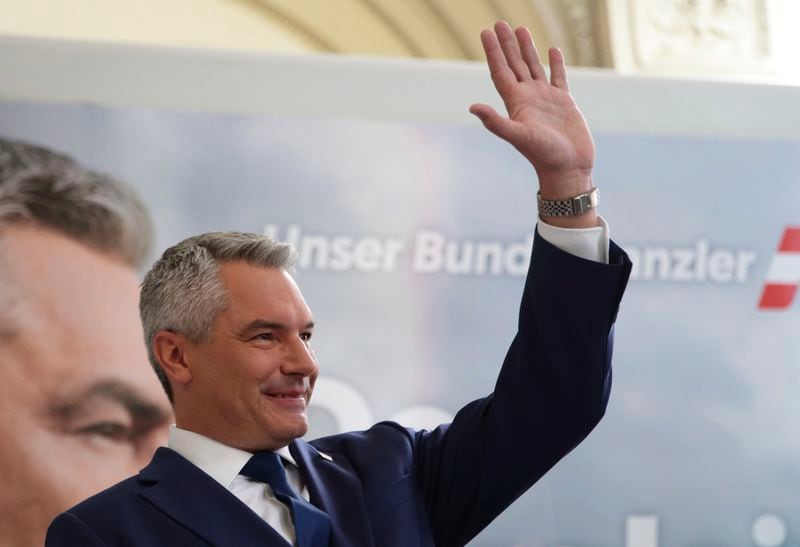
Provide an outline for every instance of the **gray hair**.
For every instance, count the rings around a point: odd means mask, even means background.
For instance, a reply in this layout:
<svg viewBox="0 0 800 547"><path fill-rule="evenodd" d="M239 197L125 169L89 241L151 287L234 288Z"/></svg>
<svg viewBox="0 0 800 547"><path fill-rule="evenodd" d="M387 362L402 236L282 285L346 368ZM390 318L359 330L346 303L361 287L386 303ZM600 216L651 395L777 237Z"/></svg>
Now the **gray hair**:
<svg viewBox="0 0 800 547"><path fill-rule="evenodd" d="M188 238L167 249L146 275L141 290L139 307L149 359L170 401L173 402L173 394L168 378L154 354L152 345L155 334L163 330L179 333L196 343L208 340L211 336L214 319L228 306L228 295L219 275L219 266L225 263L242 261L255 266L293 271L297 254L290 245L278 242L267 236L252 233L234 232L211 232Z"/></svg>
<svg viewBox="0 0 800 547"><path fill-rule="evenodd" d="M0 232L4 226L26 223L53 230L103 253L116 257L137 270L141 267L151 248L153 232L152 223L144 205L130 187L108 176L85 168L67 156L45 148L26 143L0 138Z"/></svg>

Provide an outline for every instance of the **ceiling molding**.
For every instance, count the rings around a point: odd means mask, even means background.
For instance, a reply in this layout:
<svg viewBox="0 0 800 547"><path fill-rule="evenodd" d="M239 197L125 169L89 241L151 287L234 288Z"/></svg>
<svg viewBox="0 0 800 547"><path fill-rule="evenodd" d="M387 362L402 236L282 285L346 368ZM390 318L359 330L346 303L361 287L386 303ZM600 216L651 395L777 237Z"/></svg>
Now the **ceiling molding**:
<svg viewBox="0 0 800 547"><path fill-rule="evenodd" d="M441 25L446 29L452 39L457 45L463 58L467 59L472 58L470 55L470 48L465 39L460 33L456 31L451 11L435 0L430 0L427 5Z"/></svg>
<svg viewBox="0 0 800 547"><path fill-rule="evenodd" d="M361 0L364 6L371 11L379 20L383 22L387 29L391 32L407 47L410 54L416 57L424 57L424 51L420 48L415 40L405 30L392 15L391 10L384 9L379 1L367 0Z"/></svg>
<svg viewBox="0 0 800 547"><path fill-rule="evenodd" d="M592 32L594 22L586 20L591 14L585 0L466 0L457 2L450 0L405 0L401 2L384 0L339 0L335 3L319 0L230 0L247 6L256 14L284 27L287 32L294 33L314 51L377 56L402 56L472 60L482 60L484 56L478 35L481 29L490 27L497 20L507 20L509 24L527 26L532 32L541 51L553 45L553 38L569 37L559 44L575 65L593 61L596 47ZM571 34L572 27L583 32L576 40ZM566 11L553 6L562 5L564 1L569 4ZM540 13L542 5L546 6L547 15Z"/></svg>
<svg viewBox="0 0 800 547"><path fill-rule="evenodd" d="M256 16L265 18L284 27L288 31L295 35L301 40L309 45L309 50L322 52L341 53L333 43L329 42L323 34L317 32L309 26L300 18L294 17L272 3L261 0L230 0L241 4L253 12Z"/></svg>

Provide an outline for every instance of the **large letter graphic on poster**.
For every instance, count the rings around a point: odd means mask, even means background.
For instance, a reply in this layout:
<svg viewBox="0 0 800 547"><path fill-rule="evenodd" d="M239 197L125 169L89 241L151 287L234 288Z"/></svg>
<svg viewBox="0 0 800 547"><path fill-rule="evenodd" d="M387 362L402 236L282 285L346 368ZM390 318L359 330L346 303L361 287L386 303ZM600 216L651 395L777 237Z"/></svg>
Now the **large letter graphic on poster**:
<svg viewBox="0 0 800 547"><path fill-rule="evenodd" d="M772 258L768 271L766 281L759 304L759 309L784 309L789 307L794 299L800 279L800 227L786 227L776 254Z"/></svg>

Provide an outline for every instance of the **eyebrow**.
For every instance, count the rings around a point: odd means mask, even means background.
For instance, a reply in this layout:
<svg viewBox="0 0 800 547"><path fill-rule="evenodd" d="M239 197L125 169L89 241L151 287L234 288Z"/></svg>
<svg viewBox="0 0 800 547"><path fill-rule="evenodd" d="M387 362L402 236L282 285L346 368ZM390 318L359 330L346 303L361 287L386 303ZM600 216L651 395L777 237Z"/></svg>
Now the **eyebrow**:
<svg viewBox="0 0 800 547"><path fill-rule="evenodd" d="M288 330L289 326L283 323L261 319L256 319L247 324L240 332L241 336L254 330L262 329L277 330ZM309 321L303 328L303 330L313 329L315 325L314 321Z"/></svg>
<svg viewBox="0 0 800 547"><path fill-rule="evenodd" d="M139 392L127 383L116 380L104 380L92 384L83 390L62 401L53 403L49 409L49 413L55 418L61 420L68 420L89 402L94 399L105 399L123 406L133 418L135 423L144 428L165 422L170 419L170 414L160 406L144 399Z"/></svg>

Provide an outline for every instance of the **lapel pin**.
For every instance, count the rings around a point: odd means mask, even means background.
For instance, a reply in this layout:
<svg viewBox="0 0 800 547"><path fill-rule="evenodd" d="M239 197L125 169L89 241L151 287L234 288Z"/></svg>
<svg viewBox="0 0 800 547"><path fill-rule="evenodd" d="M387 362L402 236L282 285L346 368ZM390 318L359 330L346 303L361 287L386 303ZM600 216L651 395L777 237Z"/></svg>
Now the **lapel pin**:
<svg viewBox="0 0 800 547"><path fill-rule="evenodd" d="M320 457L327 461L332 462L333 462L333 458L329 455L325 453L318 451L317 452Z"/></svg>

